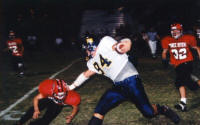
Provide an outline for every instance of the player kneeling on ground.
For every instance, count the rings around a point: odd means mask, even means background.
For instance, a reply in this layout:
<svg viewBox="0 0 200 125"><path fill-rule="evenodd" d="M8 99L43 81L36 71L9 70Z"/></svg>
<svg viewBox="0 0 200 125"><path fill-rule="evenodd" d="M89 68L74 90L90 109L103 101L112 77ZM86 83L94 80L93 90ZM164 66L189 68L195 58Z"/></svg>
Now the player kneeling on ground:
<svg viewBox="0 0 200 125"><path fill-rule="evenodd" d="M87 61L88 70L80 74L74 82L69 87L70 90L72 90L84 83L88 78L97 73L104 75L113 80L114 86L110 89L105 92L98 103L94 112L93 116L89 122L89 125L102 125L104 117L109 111L124 101L129 100L134 104L135 104L139 111L147 118L151 118L159 114L164 115L169 118L175 123L179 123L180 119L178 115L167 106L160 106L159 104L155 105L151 105L148 98L146 94L142 83L138 73L134 65L128 61L128 57L126 53L131 49L131 40L127 38L122 40L118 43L116 40L109 36L104 36L101 40L99 44L93 54L91 59Z"/></svg>
<svg viewBox="0 0 200 125"><path fill-rule="evenodd" d="M32 118L37 120L32 121L31 120L30 125L49 125L52 120L56 118L56 117L62 110L65 105L69 105L73 107L72 111L70 115L66 117L66 123L70 123L77 113L78 111L78 105L80 104L81 98L80 100L80 96L77 92L73 91L68 91L67 88L67 82L66 84L63 80L55 79L47 79L40 83L39 88L39 94L36 95L33 100L33 106L28 109L28 110L15 125L21 125L28 121L28 120ZM41 110L45 109L46 107L47 109L45 113L42 118L38 118Z"/></svg>

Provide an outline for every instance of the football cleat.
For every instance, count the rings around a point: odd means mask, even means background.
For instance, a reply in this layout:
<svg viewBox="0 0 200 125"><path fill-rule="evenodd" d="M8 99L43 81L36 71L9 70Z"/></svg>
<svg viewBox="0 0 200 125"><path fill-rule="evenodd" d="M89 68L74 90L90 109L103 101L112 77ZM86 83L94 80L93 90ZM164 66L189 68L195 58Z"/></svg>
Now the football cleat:
<svg viewBox="0 0 200 125"><path fill-rule="evenodd" d="M163 105L164 106L157 105L158 110L160 114L164 115L176 124L178 124L180 122L180 118L176 112L175 112L167 106Z"/></svg>
<svg viewBox="0 0 200 125"><path fill-rule="evenodd" d="M182 111L183 112L187 111L187 107L185 103L181 101L180 103L175 105L174 107L177 109Z"/></svg>

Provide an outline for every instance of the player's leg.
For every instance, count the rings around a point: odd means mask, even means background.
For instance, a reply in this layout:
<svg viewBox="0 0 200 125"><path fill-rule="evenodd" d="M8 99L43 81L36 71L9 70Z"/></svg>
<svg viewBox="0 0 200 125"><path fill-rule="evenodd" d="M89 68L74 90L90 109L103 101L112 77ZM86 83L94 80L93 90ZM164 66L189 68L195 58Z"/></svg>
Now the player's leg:
<svg viewBox="0 0 200 125"><path fill-rule="evenodd" d="M102 125L105 114L112 109L118 105L123 101L125 100L124 96L120 93L120 88L114 87L113 88L106 91L99 101L97 105L93 116L89 122L88 125Z"/></svg>
<svg viewBox="0 0 200 125"><path fill-rule="evenodd" d="M18 64L17 57L12 55L11 58L13 70L18 73Z"/></svg>
<svg viewBox="0 0 200 125"><path fill-rule="evenodd" d="M191 78L192 82L191 87L189 86L190 89L193 88L192 90L198 90L196 89L200 88L200 79L196 76L192 74L191 73Z"/></svg>
<svg viewBox="0 0 200 125"><path fill-rule="evenodd" d="M22 125L30 119L32 118L34 112L34 108L32 105L20 119L17 123L14 124L17 125ZM39 106L40 111L44 109L47 105L48 104L48 100L46 99L41 99L39 102L38 106Z"/></svg>
<svg viewBox="0 0 200 125"><path fill-rule="evenodd" d="M152 56L153 52L153 43L150 39L148 42L148 43L151 54Z"/></svg>
<svg viewBox="0 0 200 125"><path fill-rule="evenodd" d="M175 105L175 108L182 111L186 111L187 110L186 101L186 90L185 86L180 86L179 89L180 96L181 98L179 103Z"/></svg>
<svg viewBox="0 0 200 125"><path fill-rule="evenodd" d="M152 41L152 57L155 58L156 58L157 45L157 41Z"/></svg>
<svg viewBox="0 0 200 125"><path fill-rule="evenodd" d="M188 62L186 63L181 64L175 69L176 71L176 79L175 84L176 86L179 90L180 96L181 98L179 103L175 105L175 108L182 111L187 111L187 105L186 107L187 101L186 89L185 86L186 86L192 90L196 89L197 84L195 82L196 86L195 87L194 83L191 78L191 74L193 70L192 63L193 62Z"/></svg>
<svg viewBox="0 0 200 125"><path fill-rule="evenodd" d="M154 115L156 115L157 110L156 106L154 107L152 107L144 90L144 88L140 79L140 78L137 77L139 76L134 76L130 77L128 79L124 80L124 87L125 85L127 89L126 90L126 97L130 99L136 106L144 116L150 118L154 117Z"/></svg>
<svg viewBox="0 0 200 125"><path fill-rule="evenodd" d="M63 107L62 105L59 105L55 103L51 100L49 99L46 112L45 113L42 118L36 120L30 123L30 125L49 125L52 120L56 118L58 114L62 111Z"/></svg>
<svg viewBox="0 0 200 125"><path fill-rule="evenodd" d="M193 74L191 74L191 79L195 82L196 82L199 87L200 87L200 79L196 76Z"/></svg>
<svg viewBox="0 0 200 125"><path fill-rule="evenodd" d="M17 58L17 62L18 72L20 77L23 77L24 73L24 68L23 57L19 57Z"/></svg>
<svg viewBox="0 0 200 125"><path fill-rule="evenodd" d="M129 94L127 95L136 106L139 110L145 117L150 118L154 117L155 115L162 114L171 119L174 123L178 123L180 120L179 116L172 110L169 107L165 106L161 106L157 104L158 105L151 105L145 92L144 88L140 79L141 78L131 77L127 80L127 85L129 89L128 89L125 91Z"/></svg>

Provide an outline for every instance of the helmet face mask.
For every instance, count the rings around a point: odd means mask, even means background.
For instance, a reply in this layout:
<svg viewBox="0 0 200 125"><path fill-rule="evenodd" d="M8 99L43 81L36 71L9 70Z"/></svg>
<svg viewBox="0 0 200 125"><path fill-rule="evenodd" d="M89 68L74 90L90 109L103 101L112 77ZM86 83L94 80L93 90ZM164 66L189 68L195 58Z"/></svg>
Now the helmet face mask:
<svg viewBox="0 0 200 125"><path fill-rule="evenodd" d="M54 93L54 95L53 95L56 99L61 100L65 98L66 94L66 92L57 92L59 93Z"/></svg>
<svg viewBox="0 0 200 125"><path fill-rule="evenodd" d="M96 52L97 46L93 38L89 37L86 37L87 47L87 52L89 59L94 57Z"/></svg>
<svg viewBox="0 0 200 125"><path fill-rule="evenodd" d="M182 37L182 32L183 30L182 25L178 23L175 23L171 25L171 34L173 38L178 39L181 35Z"/></svg>
<svg viewBox="0 0 200 125"><path fill-rule="evenodd" d="M68 85L62 80L60 80L56 79L56 83L54 83L55 86L53 90L53 94L54 98L59 99L57 100L62 100L66 97L67 93L67 89L66 85Z"/></svg>
<svg viewBox="0 0 200 125"><path fill-rule="evenodd" d="M182 31L180 30L171 30L171 34L173 38L177 39L182 35Z"/></svg>

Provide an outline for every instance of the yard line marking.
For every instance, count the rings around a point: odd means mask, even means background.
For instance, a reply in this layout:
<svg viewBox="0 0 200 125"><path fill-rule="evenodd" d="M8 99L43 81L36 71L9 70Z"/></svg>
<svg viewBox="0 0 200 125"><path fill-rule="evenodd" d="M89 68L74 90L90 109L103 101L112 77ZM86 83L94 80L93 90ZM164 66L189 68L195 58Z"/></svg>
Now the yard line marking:
<svg viewBox="0 0 200 125"><path fill-rule="evenodd" d="M9 107L4 110L0 112L0 117L2 117L4 115L17 105L27 98L34 92L38 89L38 86L35 87L24 95L24 96L19 99L13 104L9 106ZM75 63L81 60L79 59L81 58L77 59L73 61L72 62L72 63L67 66L54 74L53 75L49 77L49 79L53 79L54 78L59 74L68 69Z"/></svg>

